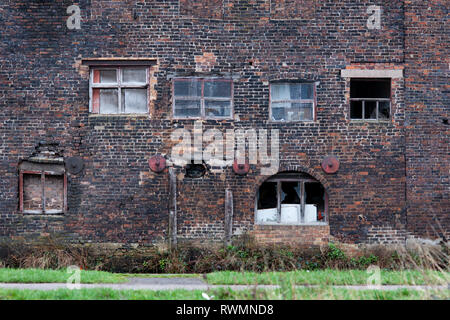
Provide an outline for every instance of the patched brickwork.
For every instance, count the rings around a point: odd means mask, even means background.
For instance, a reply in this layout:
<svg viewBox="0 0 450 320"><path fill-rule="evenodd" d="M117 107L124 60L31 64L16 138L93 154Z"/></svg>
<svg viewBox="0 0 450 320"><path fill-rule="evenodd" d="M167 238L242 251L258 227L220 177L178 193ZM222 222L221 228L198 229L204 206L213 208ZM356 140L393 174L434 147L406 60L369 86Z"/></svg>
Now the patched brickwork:
<svg viewBox="0 0 450 320"><path fill-rule="evenodd" d="M221 19L223 16L223 0L180 0L180 14L200 18L217 19Z"/></svg>
<svg viewBox="0 0 450 320"><path fill-rule="evenodd" d="M314 19L315 11L315 6L317 1L311 0L271 0L271 18L274 19Z"/></svg>
<svg viewBox="0 0 450 320"><path fill-rule="evenodd" d="M233 81L233 118L225 120L203 120L203 130L216 129L224 133L228 129L278 129L280 133L280 171L305 172L321 182L328 194L329 219L327 226L255 226L255 199L259 186L268 176L261 176L261 165L251 165L248 175L236 175L230 166L223 169L209 168L203 178L186 178L184 168L174 167L177 180L178 237L180 241L224 241L225 189L232 190L234 204L233 231L235 235L249 233L265 243L286 242L320 244L331 238L348 243L375 242L379 233L383 232L382 242L397 241L405 229L420 238L449 236L449 147L448 104L448 31L445 1L372 1L383 8L380 29L367 29L367 4L360 1L343 0L335 1L287 1L244 0L197 1L177 0L141 1L78 1L82 16L81 29L69 30L66 25L68 0L19 1L3 1L0 5L0 17L4 26L0 31L0 55L3 62L0 74L0 238L29 239L54 233L71 242L103 242L149 244L166 242L168 233L169 176L167 167L161 174L149 171L148 159L158 153L169 158L172 146L171 133L176 128L185 128L193 132L194 120L173 120L172 107L172 78L177 77L224 77ZM106 115L89 113L89 68L81 62L89 58L137 58L156 59L150 73L150 113L138 115ZM67 211L59 216L25 215L19 211L19 163L32 157L41 142L58 145L63 158L78 156L84 160L84 169L78 174L68 173ZM341 69L364 69L403 70L404 77L392 80L392 112L390 121L349 121L349 79L341 76ZM317 82L315 120L310 122L276 123L269 121L270 82L284 80ZM324 174L321 161L330 154L339 158L340 168L336 174Z"/></svg>
<svg viewBox="0 0 450 320"><path fill-rule="evenodd" d="M252 234L257 242L263 244L287 244L295 246L320 246L328 243L330 239L329 226L308 225L302 226L280 226L258 225L254 227Z"/></svg>

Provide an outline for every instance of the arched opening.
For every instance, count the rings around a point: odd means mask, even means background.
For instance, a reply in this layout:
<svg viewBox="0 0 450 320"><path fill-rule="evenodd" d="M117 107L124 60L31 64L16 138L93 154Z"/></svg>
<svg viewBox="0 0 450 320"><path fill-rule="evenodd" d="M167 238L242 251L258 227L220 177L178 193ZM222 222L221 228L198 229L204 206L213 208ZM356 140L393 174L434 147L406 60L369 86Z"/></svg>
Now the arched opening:
<svg viewBox="0 0 450 320"><path fill-rule="evenodd" d="M293 172L284 172L273 176L262 183L257 192L255 214L255 223L260 224L326 224L328 220L328 196L326 190L320 182L311 176L305 173Z"/></svg>

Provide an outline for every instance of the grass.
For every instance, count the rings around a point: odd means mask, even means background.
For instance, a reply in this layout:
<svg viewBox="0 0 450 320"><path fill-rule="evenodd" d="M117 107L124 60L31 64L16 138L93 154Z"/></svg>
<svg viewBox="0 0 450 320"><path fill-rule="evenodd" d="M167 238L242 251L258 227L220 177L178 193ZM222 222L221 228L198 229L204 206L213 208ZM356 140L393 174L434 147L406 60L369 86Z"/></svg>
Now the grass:
<svg viewBox="0 0 450 320"><path fill-rule="evenodd" d="M211 284L222 284L226 285L235 284L279 284L283 282L287 282L296 284L325 285L363 285L367 284L367 279L372 275L363 270L347 270L343 271L339 270L326 269L326 270L307 271L303 270L287 272L268 272L264 273L224 271L211 273L207 275L207 281ZM381 284L386 285L440 285L444 285L450 282L450 272L426 271L413 270L401 271L391 271L381 270Z"/></svg>
<svg viewBox="0 0 450 320"><path fill-rule="evenodd" d="M364 270L339 270L328 269L311 271L302 270L287 272L264 272L266 273L224 271L207 274L206 279L209 284L227 285L238 284L243 285L266 284L275 284L290 283L300 285L306 284L313 285L365 285L370 275ZM401 271L393 271L381 270L381 284L386 285L447 285L450 281L450 272L426 271L413 270ZM0 268L0 282L15 283L65 283L71 274L64 269L55 270L47 269L22 269ZM100 271L81 270L80 279L81 283L120 283L127 282L129 277L138 277L173 278L177 277L190 278L201 278L200 274L125 274Z"/></svg>
<svg viewBox="0 0 450 320"><path fill-rule="evenodd" d="M207 294L215 300L297 300L401 300L450 299L450 290L434 291L426 291L403 289L389 291L367 290L353 290L338 288L324 288L304 288L292 290L287 289L265 290L244 290L234 291L230 289L216 289L207 291ZM62 289L45 291L37 290L0 289L0 300L204 300L201 290L183 290L161 291L135 290L91 289L84 289L76 290Z"/></svg>
<svg viewBox="0 0 450 320"><path fill-rule="evenodd" d="M73 273L69 273L66 269L53 270L49 269L33 269L35 268L24 269L0 268L0 282L17 283L65 283ZM80 282L88 284L97 283L121 283L127 281L127 276L122 274L118 274L101 271L81 270L80 277Z"/></svg>
<svg viewBox="0 0 450 320"><path fill-rule="evenodd" d="M0 282L9 283L65 283L72 273L68 273L65 269L54 270L50 269L42 269L30 268L24 269L0 268ZM140 274L118 273L114 273L102 271L81 270L80 278L80 282L88 284L97 283L120 283L127 282L129 277L158 278L197 278L202 276L198 274Z"/></svg>

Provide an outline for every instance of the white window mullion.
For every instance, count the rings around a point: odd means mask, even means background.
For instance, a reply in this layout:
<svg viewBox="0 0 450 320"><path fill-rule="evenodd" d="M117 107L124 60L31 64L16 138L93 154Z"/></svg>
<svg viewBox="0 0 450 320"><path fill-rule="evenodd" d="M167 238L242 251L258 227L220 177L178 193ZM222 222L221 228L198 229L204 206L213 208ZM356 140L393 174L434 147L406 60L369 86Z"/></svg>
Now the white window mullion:
<svg viewBox="0 0 450 320"><path fill-rule="evenodd" d="M118 68L116 74L117 74L118 92L118 112L120 113L124 113L124 106L122 106L122 100L121 89L122 91L121 84L121 80L122 74L121 76L122 70L122 68Z"/></svg>

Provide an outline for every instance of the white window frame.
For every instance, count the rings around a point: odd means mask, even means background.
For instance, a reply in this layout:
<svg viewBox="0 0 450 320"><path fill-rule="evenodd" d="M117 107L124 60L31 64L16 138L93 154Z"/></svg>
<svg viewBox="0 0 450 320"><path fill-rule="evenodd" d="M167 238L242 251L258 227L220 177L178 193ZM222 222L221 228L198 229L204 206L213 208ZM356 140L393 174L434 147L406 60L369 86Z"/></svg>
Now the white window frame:
<svg viewBox="0 0 450 320"><path fill-rule="evenodd" d="M134 114L138 114L141 115L150 113L149 107L150 95L150 66L130 65L121 65L119 66L98 66L100 67L92 66L90 69L89 94L89 112L94 114L107 115ZM101 105L97 113L93 111L93 89L118 89L118 113L101 113L100 111ZM122 103L122 89L128 89L147 89L147 99L146 104L147 108L146 112L138 113L133 113L125 112L125 107ZM134 69L146 69L146 83L144 84L139 82L135 83L122 83L122 70L127 68ZM117 83L94 83L94 71L98 70L116 70Z"/></svg>
<svg viewBox="0 0 450 320"><path fill-rule="evenodd" d="M316 119L316 113L317 97L316 93L317 89L316 86L316 82L310 82L304 81L292 82L287 81L283 82L271 82L269 85L269 122L282 123L307 122L314 122ZM272 103L281 103L279 102L302 103L312 103L312 119L294 120L274 120L272 117ZM313 87L313 99L299 99L277 100L272 100L272 85L277 85L279 84L291 84L293 85L298 84L302 85L303 84L311 84Z"/></svg>

